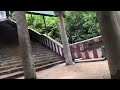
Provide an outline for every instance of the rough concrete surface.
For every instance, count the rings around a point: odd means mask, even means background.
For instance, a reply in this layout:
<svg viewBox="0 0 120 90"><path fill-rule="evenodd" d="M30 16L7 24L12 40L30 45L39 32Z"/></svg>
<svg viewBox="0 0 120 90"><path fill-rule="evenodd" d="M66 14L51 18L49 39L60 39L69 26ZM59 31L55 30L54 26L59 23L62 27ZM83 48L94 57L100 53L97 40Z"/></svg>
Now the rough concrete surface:
<svg viewBox="0 0 120 90"><path fill-rule="evenodd" d="M66 66L65 63L57 65L51 68L37 72L37 79L110 79L110 74L107 59L106 61L90 62L77 63L73 65L70 65ZM18 79L23 79L23 77L22 77Z"/></svg>

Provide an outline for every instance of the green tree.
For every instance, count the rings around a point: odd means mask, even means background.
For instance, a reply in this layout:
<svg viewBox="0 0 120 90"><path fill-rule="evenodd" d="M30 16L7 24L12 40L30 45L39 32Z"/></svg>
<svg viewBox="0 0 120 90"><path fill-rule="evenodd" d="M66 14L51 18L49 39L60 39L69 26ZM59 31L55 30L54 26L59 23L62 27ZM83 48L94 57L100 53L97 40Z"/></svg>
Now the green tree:
<svg viewBox="0 0 120 90"><path fill-rule="evenodd" d="M43 34L46 34L56 40L60 42L61 40L60 39L60 35L58 29L58 22L56 17L52 17L46 16L44 17L46 22L46 29L45 27L43 17L39 15L32 15L32 18L30 14L26 14L27 23L29 28L32 28L39 32Z"/></svg>
<svg viewBox="0 0 120 90"><path fill-rule="evenodd" d="M79 41L94 37L100 35L100 31L98 26L98 22L96 17L96 13L93 11L78 11L80 12L76 11L68 11L64 14L66 15L65 21L67 33L69 40L70 43L78 42Z"/></svg>
<svg viewBox="0 0 120 90"><path fill-rule="evenodd" d="M87 39L100 35L100 31L99 26L96 15L95 11L66 11L65 14L65 25L66 29L69 42L70 43L78 42L83 40ZM37 31L41 33L42 34L46 34L56 40L60 42L61 42L60 35L58 28L58 21L57 17L53 17L45 16L46 25L46 29L45 27L43 17L40 15L32 15L31 17L31 14L26 14L27 24L29 28L32 28ZM12 17L15 21L14 15L14 12L13 12Z"/></svg>

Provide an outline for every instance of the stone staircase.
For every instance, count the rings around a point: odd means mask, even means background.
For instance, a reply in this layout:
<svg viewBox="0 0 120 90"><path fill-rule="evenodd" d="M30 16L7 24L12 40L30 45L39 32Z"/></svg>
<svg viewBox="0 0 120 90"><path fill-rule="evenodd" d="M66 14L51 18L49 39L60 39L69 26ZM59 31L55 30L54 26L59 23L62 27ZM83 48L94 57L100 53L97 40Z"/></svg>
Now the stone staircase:
<svg viewBox="0 0 120 90"><path fill-rule="evenodd" d="M0 79L10 79L17 78L23 76L23 69L22 62L19 51L19 47L17 45L15 48L15 46L11 48L9 45L7 48L4 48L0 49L0 54L1 52L0 59ZM32 48L34 60L35 65L36 69L36 71L38 71L48 68L57 64L63 63L64 62L64 58L58 55L54 52L52 51L48 48L44 46L38 42L34 41L30 42L32 43Z"/></svg>
<svg viewBox="0 0 120 90"><path fill-rule="evenodd" d="M5 33L3 34L0 33L0 35L4 43L1 42L0 45L0 79L14 79L20 77L24 75L23 70L21 55L20 54L18 40L16 44L16 40L12 42L12 45L10 42L6 41L4 41L11 36L7 36L6 36L5 32L10 31L15 32L13 33L15 34L11 33L10 34L13 35L13 38L12 37L9 41L12 39L18 36L16 34L15 36L16 31L13 27L12 30L8 30L11 29L10 27L12 27L14 26L9 26L9 28L8 27L6 23L4 22L5 23L0 24L1 31L0 32ZM31 43L32 47L33 55L35 66L36 72L42 70L46 69L55 65L65 62L64 58L59 55L53 51L49 49L49 48L37 41L33 39L31 39ZM7 30L4 32L3 30L2 32L2 29ZM5 36L5 40L4 40L4 36ZM8 34L6 35L9 35L9 33ZM6 24L6 27L5 25Z"/></svg>

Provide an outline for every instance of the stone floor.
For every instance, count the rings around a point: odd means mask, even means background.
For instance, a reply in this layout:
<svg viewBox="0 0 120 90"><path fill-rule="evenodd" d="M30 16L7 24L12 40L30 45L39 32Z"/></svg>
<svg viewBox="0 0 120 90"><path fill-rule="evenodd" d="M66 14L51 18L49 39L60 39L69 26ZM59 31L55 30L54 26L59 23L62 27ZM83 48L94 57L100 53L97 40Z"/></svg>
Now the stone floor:
<svg viewBox="0 0 120 90"><path fill-rule="evenodd" d="M110 79L110 74L108 66L108 64L107 59L106 61L90 62L77 63L74 65L72 65L66 66L65 63L61 64L58 65L48 69L41 71L37 72L37 78L40 79ZM18 79L23 79L23 77L22 77Z"/></svg>

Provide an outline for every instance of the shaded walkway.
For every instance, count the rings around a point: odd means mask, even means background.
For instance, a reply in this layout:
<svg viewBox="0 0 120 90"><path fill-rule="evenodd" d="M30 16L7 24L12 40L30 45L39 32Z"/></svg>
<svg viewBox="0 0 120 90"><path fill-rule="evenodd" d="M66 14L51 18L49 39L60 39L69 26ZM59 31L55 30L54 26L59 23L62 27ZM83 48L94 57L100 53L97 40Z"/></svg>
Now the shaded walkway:
<svg viewBox="0 0 120 90"><path fill-rule="evenodd" d="M110 79L110 75L108 66L108 62L106 61L100 61L98 62L92 62L78 63L74 65L66 66L65 67L65 63L63 64L58 65L53 67L49 69L44 70L39 72L37 72L37 78L40 79Z"/></svg>

